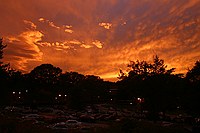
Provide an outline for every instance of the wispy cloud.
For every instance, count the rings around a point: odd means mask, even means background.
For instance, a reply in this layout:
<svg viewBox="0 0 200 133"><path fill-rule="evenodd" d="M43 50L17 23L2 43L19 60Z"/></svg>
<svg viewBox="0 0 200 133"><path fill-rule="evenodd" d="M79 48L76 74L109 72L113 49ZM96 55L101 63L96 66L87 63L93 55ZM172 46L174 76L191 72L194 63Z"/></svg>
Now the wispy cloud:
<svg viewBox="0 0 200 133"><path fill-rule="evenodd" d="M98 40L96 40L91 43L93 44L98 48L103 48L103 44Z"/></svg>
<svg viewBox="0 0 200 133"><path fill-rule="evenodd" d="M50 27L60 30L62 30L67 33L71 33L75 32L71 29L73 27L70 25L63 25L59 27L60 26L58 26L53 22L47 19L43 18L39 18L38 21L42 23L47 23Z"/></svg>
<svg viewBox="0 0 200 133"><path fill-rule="evenodd" d="M80 47L86 48L89 49L87 48L92 48L92 46L90 45L85 44L81 44Z"/></svg>
<svg viewBox="0 0 200 133"><path fill-rule="evenodd" d="M44 23L46 23L51 27L58 29L60 29L60 27L55 25L54 22L51 21L47 19L41 18L39 18L38 21Z"/></svg>
<svg viewBox="0 0 200 133"><path fill-rule="evenodd" d="M78 46L82 48L87 48L85 49L93 48L95 46L98 48L102 48L103 46L103 45L100 41L96 40L92 42L90 43L92 44L87 44L83 41L73 40L68 41L66 40L62 42L54 42L56 43L52 42L54 43L46 42L42 42L42 41L35 43L38 45L44 47L54 47L59 48L60 51L62 48L65 49L72 49L75 47L73 46Z"/></svg>
<svg viewBox="0 0 200 133"><path fill-rule="evenodd" d="M23 22L31 27L31 29L36 29L37 27L33 22L26 20L23 21Z"/></svg>
<svg viewBox="0 0 200 133"><path fill-rule="evenodd" d="M8 46L7 45L5 60L10 62L13 67L22 71L27 71L27 63L29 63L33 61L38 61L38 62L42 61L42 56L43 54L36 44L37 42L42 40L43 35L42 33L38 31L33 31L29 30L19 34L19 35L14 37L10 36L6 37L5 41L7 42Z"/></svg>

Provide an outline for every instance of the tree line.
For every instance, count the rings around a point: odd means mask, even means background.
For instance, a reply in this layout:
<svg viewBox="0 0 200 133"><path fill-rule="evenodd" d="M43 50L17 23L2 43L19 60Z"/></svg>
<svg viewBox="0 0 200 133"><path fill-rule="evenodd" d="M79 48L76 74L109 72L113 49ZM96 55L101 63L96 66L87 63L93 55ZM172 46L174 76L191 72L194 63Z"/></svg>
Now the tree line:
<svg viewBox="0 0 200 133"><path fill-rule="evenodd" d="M151 63L144 61L131 61L127 66L129 69L128 74L120 70L119 75L119 81L115 82L116 83L105 81L97 76L80 74L76 72L64 72L58 67L56 67L51 64L41 64L28 73L24 74L11 68L9 64L5 64L1 61L3 57L3 51L6 46L3 43L1 38L0 43L0 86L1 90L0 97L1 101L0 102L1 106L7 105L24 104L22 105L34 106L40 104L42 105L63 104L71 107L80 108L87 104L104 103L110 102L114 104L119 104L123 101L135 105L139 104L143 110L147 110L154 113L162 111L163 112L170 110L182 109L191 114L197 115L200 111L200 105L198 101L200 101L200 62L198 61L194 64L193 68L188 70L185 76L181 74L174 74L175 68L168 69L163 60L156 56L153 57L153 62Z"/></svg>

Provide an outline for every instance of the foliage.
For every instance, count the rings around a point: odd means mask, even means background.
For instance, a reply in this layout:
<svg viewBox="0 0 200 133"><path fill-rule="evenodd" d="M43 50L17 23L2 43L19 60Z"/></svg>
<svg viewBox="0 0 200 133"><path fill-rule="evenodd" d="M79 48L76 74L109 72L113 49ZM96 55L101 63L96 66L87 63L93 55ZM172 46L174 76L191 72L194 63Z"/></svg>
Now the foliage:
<svg viewBox="0 0 200 133"><path fill-rule="evenodd" d="M145 99L145 101L142 106L144 108L155 114L160 111L164 111L168 110L175 109L178 103L175 102L177 98L178 96L179 98L179 93L181 86L181 77L178 75L171 74L174 72L175 68L170 69L168 70L166 65L164 64L164 60L158 58L160 57L156 56L153 59L153 63L149 63L145 61L131 61L129 65L128 63L128 68L130 68L128 75L124 77L119 77L122 79L119 83L118 81L119 87L119 98L122 99L132 100L138 98L136 97L141 97ZM124 75L126 74L122 74L120 75Z"/></svg>
<svg viewBox="0 0 200 133"><path fill-rule="evenodd" d="M7 45L3 44L3 39L0 39L0 82L1 88L0 99L0 103L1 105L6 104L8 103L9 99L7 95L9 94L8 86L9 82L8 81L10 76L8 72L10 69L10 68L9 64L3 64L3 62L1 61L3 57L3 51L6 46Z"/></svg>
<svg viewBox="0 0 200 133"><path fill-rule="evenodd" d="M186 93L184 94L184 98L188 98L186 99L188 100L184 99L184 102L183 102L187 110L191 111L189 112L194 112L198 114L200 111L200 102L199 104L200 98L200 61L197 61L193 67L192 69L188 70L187 74L186 75L186 81L188 81L188 89Z"/></svg>
<svg viewBox="0 0 200 133"><path fill-rule="evenodd" d="M3 39L1 37L0 42L0 59L4 58L3 57L3 49L7 46L3 44Z"/></svg>
<svg viewBox="0 0 200 133"><path fill-rule="evenodd" d="M38 66L31 71L30 74L30 76L34 79L32 80L36 80L37 82L49 84L55 84L58 80L59 76L61 75L62 71L59 67L54 67L53 65L49 64L43 64L39 66Z"/></svg>
<svg viewBox="0 0 200 133"><path fill-rule="evenodd" d="M190 82L200 82L200 61L197 61L192 69L187 72L186 77L189 81L190 79Z"/></svg>

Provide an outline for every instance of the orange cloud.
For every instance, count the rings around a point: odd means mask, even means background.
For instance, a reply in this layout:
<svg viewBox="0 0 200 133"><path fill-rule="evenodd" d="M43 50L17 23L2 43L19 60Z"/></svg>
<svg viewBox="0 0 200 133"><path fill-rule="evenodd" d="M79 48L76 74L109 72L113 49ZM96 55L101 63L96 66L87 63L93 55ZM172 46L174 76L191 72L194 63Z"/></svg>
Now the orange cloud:
<svg viewBox="0 0 200 133"><path fill-rule="evenodd" d="M199 14L200 4L200 0L187 0L183 1L177 0L159 0L151 1L145 0L141 1L135 0L130 1L112 0L90 0L78 1L70 0L59 2L55 0L47 1L48 0L32 1L27 2L24 0L20 0L13 2L9 0L0 4L1 11L0 14L3 21L0 22L1 35L7 38L6 42L8 46L5 52L5 61L9 61L14 67L29 71L34 67L40 63L51 63L62 68L65 71L73 70L85 74L90 74L99 75L104 78L111 79L116 78L120 68L126 71L129 60L143 60L152 61L153 55L157 54L160 58L164 59L169 68L176 67L176 72L186 72L187 68L191 68L195 61L200 58L199 50L200 38L200 19Z"/></svg>
<svg viewBox="0 0 200 133"><path fill-rule="evenodd" d="M23 22L31 27L31 29L36 29L37 27L34 23L30 21L24 20Z"/></svg>
<svg viewBox="0 0 200 133"><path fill-rule="evenodd" d="M91 48L93 46L85 44L81 44L80 47L87 48Z"/></svg>
<svg viewBox="0 0 200 133"><path fill-rule="evenodd" d="M60 29L60 27L55 25L52 21L42 18L39 18L38 21L44 23L46 22L49 26L57 29Z"/></svg>
<svg viewBox="0 0 200 133"><path fill-rule="evenodd" d="M40 18L37 20L44 23L45 21L45 19L44 18Z"/></svg>
<svg viewBox="0 0 200 133"><path fill-rule="evenodd" d="M73 27L70 25L64 25L61 27L60 27L56 25L55 24L55 23L47 19L43 18L39 18L38 21L42 23L47 23L49 26L60 30L61 29L65 31L63 32L69 33L73 33L74 32L71 28Z"/></svg>
<svg viewBox="0 0 200 133"><path fill-rule="evenodd" d="M98 48L102 48L103 46L103 45L100 41L96 40L91 43L93 44Z"/></svg>
<svg viewBox="0 0 200 133"><path fill-rule="evenodd" d="M104 28L109 30L111 28L112 24L108 23L107 23L101 22L103 23L99 23L99 26L104 27Z"/></svg>
<svg viewBox="0 0 200 133"><path fill-rule="evenodd" d="M64 31L68 33L73 33L73 30L69 29L65 29Z"/></svg>
<svg viewBox="0 0 200 133"><path fill-rule="evenodd" d="M42 61L42 57L43 53L40 50L36 44L37 42L42 40L43 35L41 32L37 31L29 31L31 30L23 32L16 37L8 36L5 40L5 44L6 42L8 43L7 48L5 52L6 56L5 55L5 60L11 63L11 67L12 66L17 69L23 71L27 71L27 63L31 62L32 61Z"/></svg>

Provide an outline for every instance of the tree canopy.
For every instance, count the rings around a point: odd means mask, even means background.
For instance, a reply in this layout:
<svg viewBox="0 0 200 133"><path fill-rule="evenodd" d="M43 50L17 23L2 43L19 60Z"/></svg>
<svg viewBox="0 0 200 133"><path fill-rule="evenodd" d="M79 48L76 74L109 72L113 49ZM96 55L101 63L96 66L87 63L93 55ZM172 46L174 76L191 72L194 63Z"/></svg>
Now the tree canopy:
<svg viewBox="0 0 200 133"><path fill-rule="evenodd" d="M197 61L192 69L191 69L187 72L186 77L188 79L192 82L200 82L200 61Z"/></svg>
<svg viewBox="0 0 200 133"><path fill-rule="evenodd" d="M123 79L127 77L131 78L137 76L141 76L143 79L148 77L156 75L169 74L169 75L173 73L175 69L176 68L172 68L168 70L166 69L167 67L168 66L164 64L164 60L160 59L156 54L153 59L153 63L149 63L146 61L138 61L140 60L134 61L130 61L130 63L126 66L128 67L130 71L129 71L127 76L122 70L120 70L119 79Z"/></svg>
<svg viewBox="0 0 200 133"><path fill-rule="evenodd" d="M3 44L3 39L1 37L0 42L0 59L4 58L3 57L3 49L7 46Z"/></svg>
<svg viewBox="0 0 200 133"><path fill-rule="evenodd" d="M30 76L35 80L41 83L48 83L46 84L50 83L55 84L58 80L59 76L61 75L62 71L59 67L54 67L53 65L49 64L43 64L41 65L36 67L30 72Z"/></svg>

